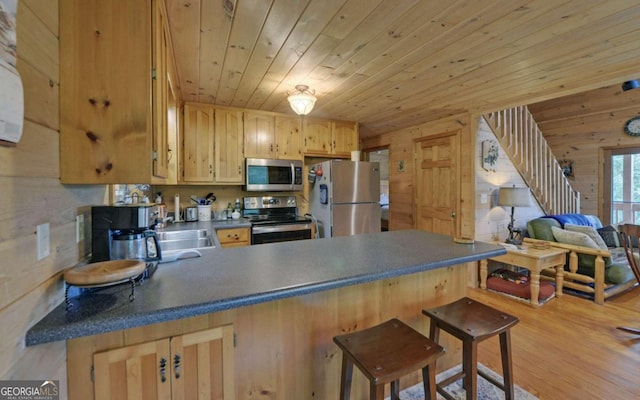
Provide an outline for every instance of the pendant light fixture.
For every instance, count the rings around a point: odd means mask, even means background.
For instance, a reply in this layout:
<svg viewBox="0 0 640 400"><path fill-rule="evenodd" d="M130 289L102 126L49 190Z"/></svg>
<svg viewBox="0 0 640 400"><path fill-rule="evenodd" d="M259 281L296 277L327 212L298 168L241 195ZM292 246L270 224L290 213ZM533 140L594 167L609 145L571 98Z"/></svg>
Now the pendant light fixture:
<svg viewBox="0 0 640 400"><path fill-rule="evenodd" d="M307 85L297 85L296 90L287 97L291 107L296 114L301 115L305 115L309 114L312 110L316 102L315 91L310 89Z"/></svg>

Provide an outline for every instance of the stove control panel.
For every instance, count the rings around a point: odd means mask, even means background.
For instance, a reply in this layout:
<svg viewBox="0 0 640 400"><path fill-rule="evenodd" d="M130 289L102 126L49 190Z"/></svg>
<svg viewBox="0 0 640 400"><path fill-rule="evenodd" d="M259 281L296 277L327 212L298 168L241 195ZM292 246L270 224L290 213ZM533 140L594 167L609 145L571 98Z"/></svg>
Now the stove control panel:
<svg viewBox="0 0 640 400"><path fill-rule="evenodd" d="M244 197L244 209L254 209L277 208L289 208L297 206L296 197L294 196L263 196L259 197Z"/></svg>

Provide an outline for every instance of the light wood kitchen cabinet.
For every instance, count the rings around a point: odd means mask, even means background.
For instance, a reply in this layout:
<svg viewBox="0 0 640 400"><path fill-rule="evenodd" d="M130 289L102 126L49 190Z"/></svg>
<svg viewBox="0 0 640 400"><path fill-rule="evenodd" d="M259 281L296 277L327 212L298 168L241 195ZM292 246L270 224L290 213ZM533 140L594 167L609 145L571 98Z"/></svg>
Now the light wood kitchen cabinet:
<svg viewBox="0 0 640 400"><path fill-rule="evenodd" d="M109 350L93 354L95 400L154 398L152 399L219 399L230 400L235 399L234 350L233 324Z"/></svg>
<svg viewBox="0 0 640 400"><path fill-rule="evenodd" d="M264 112L252 111L244 111L244 139L245 149L244 154L246 158L265 158L274 159L301 160L303 156L302 150L301 119L297 117L282 116Z"/></svg>
<svg viewBox="0 0 640 400"><path fill-rule="evenodd" d="M351 151L358 150L359 146L358 139L358 126L356 122L340 121L332 121L332 154L339 157L350 157Z"/></svg>
<svg viewBox="0 0 640 400"><path fill-rule="evenodd" d="M239 184L243 183L244 160L243 155L243 134L242 111L220 109L204 104L187 103L184 107L184 126L182 138L182 181L188 183L235 183Z"/></svg>
<svg viewBox="0 0 640 400"><path fill-rule="evenodd" d="M276 147L277 159L297 160L303 160L302 137L302 123L301 118L297 117L281 116L275 116L275 123Z"/></svg>
<svg viewBox="0 0 640 400"><path fill-rule="evenodd" d="M251 244L250 239L250 227L244 228L228 228L216 229L216 233L221 246L221 247L225 248L238 247L248 246Z"/></svg>
<svg viewBox="0 0 640 400"><path fill-rule="evenodd" d="M275 118L273 114L267 113L263 113L256 111L244 111L244 156L247 158L275 158L276 151L275 128Z"/></svg>
<svg viewBox="0 0 640 400"><path fill-rule="evenodd" d="M358 132L357 123L345 121L336 121L308 118L310 119L304 119L303 126L304 155L325 157L327 156L349 158L351 150L358 150Z"/></svg>
<svg viewBox="0 0 640 400"><path fill-rule="evenodd" d="M215 108L215 160L214 181L220 183L243 183L244 156L243 155L243 120L241 111L219 109Z"/></svg>
<svg viewBox="0 0 640 400"><path fill-rule="evenodd" d="M167 124L168 75L173 61L164 0L147 0L134 2L91 0L60 0L60 58L63 64L60 70L60 171L62 183L91 184L126 183L167 183L169 162Z"/></svg>
<svg viewBox="0 0 640 400"><path fill-rule="evenodd" d="M304 155L327 156L331 155L331 121L327 120L310 118L305 118L303 122L303 131Z"/></svg>
<svg viewBox="0 0 640 400"><path fill-rule="evenodd" d="M201 182L206 183L213 182L214 178L214 109L210 106L190 104L185 104L183 113L184 117L184 127L181 143L182 141L182 181L187 182Z"/></svg>

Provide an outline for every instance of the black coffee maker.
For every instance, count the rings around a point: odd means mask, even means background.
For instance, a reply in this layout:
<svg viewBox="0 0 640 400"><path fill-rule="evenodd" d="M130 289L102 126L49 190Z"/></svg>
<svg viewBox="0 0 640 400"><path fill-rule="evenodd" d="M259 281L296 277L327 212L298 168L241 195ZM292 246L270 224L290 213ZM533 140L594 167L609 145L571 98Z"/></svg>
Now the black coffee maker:
<svg viewBox="0 0 640 400"><path fill-rule="evenodd" d="M117 259L134 258L144 260L148 266L156 266L161 257L161 252L154 229L159 208L155 205L137 205L99 206L92 207L92 262L96 262Z"/></svg>

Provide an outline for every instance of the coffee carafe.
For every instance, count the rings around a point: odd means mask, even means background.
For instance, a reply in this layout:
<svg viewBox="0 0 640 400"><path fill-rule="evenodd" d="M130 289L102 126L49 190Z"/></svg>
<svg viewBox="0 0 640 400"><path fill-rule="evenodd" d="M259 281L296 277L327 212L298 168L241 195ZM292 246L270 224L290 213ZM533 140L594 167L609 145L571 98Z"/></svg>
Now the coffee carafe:
<svg viewBox="0 0 640 400"><path fill-rule="evenodd" d="M158 262L161 258L161 250L157 238L156 232L152 230L129 229L112 231L111 236L111 242L110 259L138 259L147 262Z"/></svg>

